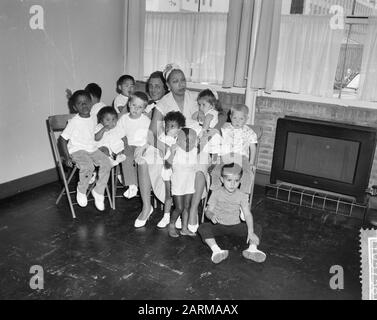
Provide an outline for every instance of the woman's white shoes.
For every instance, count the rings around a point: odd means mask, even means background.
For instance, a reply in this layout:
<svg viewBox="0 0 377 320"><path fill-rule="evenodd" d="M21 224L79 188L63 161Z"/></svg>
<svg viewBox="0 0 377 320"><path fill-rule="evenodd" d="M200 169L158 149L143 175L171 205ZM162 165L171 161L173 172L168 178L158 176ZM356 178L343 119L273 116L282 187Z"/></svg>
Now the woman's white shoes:
<svg viewBox="0 0 377 320"><path fill-rule="evenodd" d="M137 228L141 228L145 226L150 217L154 210L153 207L152 207L150 212L146 219L144 220L139 219L139 218L135 220L134 227Z"/></svg>
<svg viewBox="0 0 377 320"><path fill-rule="evenodd" d="M157 225L158 228L163 229L167 227L169 225L170 221L170 213L164 213L164 216L163 217Z"/></svg>

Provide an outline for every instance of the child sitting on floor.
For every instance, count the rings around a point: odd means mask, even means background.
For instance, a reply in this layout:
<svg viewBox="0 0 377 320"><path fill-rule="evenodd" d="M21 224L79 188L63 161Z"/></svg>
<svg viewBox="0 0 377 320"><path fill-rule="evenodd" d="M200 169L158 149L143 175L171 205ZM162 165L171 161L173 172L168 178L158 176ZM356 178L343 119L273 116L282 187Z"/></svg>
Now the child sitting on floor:
<svg viewBox="0 0 377 320"><path fill-rule="evenodd" d="M171 188L171 192L173 196L174 204L175 208L170 218L169 231L169 236L176 238L179 237L175 225L179 216L182 216L182 229L179 234L186 236L195 236L195 233L188 230L189 212L190 206L193 194L195 193L195 180L198 163L197 138L197 133L192 129L188 128L184 128L179 131L177 139L176 145L173 145L171 155L167 161L172 165Z"/></svg>
<svg viewBox="0 0 377 320"><path fill-rule="evenodd" d="M205 243L209 246L212 251L212 262L218 264L227 258L229 254L229 250L222 250L217 244L215 238L220 236L229 235L246 238L250 248L243 251L243 257L250 260L261 263L265 261L266 255L256 248L260 241L254 230L258 228L256 225L254 228L253 218L249 208L248 197L245 193L243 193L238 189L242 175L242 169L239 165L232 163L233 164L224 165L221 170L221 181L223 185L221 188L213 192L210 198L206 212L206 217L212 222L207 222L199 226L198 232ZM240 217L240 208L244 212L246 224L241 222Z"/></svg>
<svg viewBox="0 0 377 320"><path fill-rule="evenodd" d="M74 109L78 114L69 121L65 129L59 138L59 143L65 163L71 168L75 162L79 170L79 181L77 189L77 203L82 207L87 207L87 198L86 194L95 166L99 167L98 179L95 187L92 192L95 202L96 208L101 211L105 210L104 201L104 192L108 181L111 168L111 164L108 158L105 154L98 150L95 140L95 125L90 115L91 107L92 103L91 98L88 92L82 90L74 93L70 99Z"/></svg>
<svg viewBox="0 0 377 320"><path fill-rule="evenodd" d="M242 167L243 171L240 188L243 193L250 194L251 186L254 181L255 168L251 168L249 160L254 158L256 150L257 138L256 134L247 124L249 110L246 105L236 105L231 108L231 123L225 123L221 130L222 136L220 155L220 164L215 166L211 174L212 180L211 190L215 190L221 187L221 180L220 182L222 164L236 163Z"/></svg>
<svg viewBox="0 0 377 320"><path fill-rule="evenodd" d="M132 95L134 92L136 83L134 78L132 76L128 75L122 75L118 80L116 86L116 90L118 94L114 101L114 107L118 114L122 112L127 106L129 99ZM126 109L125 113L128 112Z"/></svg>
<svg viewBox="0 0 377 320"><path fill-rule="evenodd" d="M128 103L129 113L122 115L119 119L117 126L117 130L120 130L121 134L125 141L125 149L126 160L122 163L125 185L129 187L127 191L126 191L123 196L129 199L135 197L138 192L138 188L137 169L135 161L135 152L137 148L144 147L147 143L148 133L151 120L147 116L143 114L148 103L148 98L146 94L142 92L135 92L130 98Z"/></svg>
<svg viewBox="0 0 377 320"><path fill-rule="evenodd" d="M126 160L126 156L123 154L124 148L124 143L122 139L122 135L119 130L116 126L118 119L118 115L113 107L103 107L98 113L98 124L96 128L95 140L98 142L98 149L108 156L113 166L115 166L122 162Z"/></svg>
<svg viewBox="0 0 377 320"><path fill-rule="evenodd" d="M168 113L164 118L165 126L165 132L160 135L158 139L170 148L176 143L179 130L185 127L185 118L181 112L177 112L173 111ZM171 179L172 173L171 164L167 160L171 154L171 150L168 150L165 157L165 164L162 170L161 174L165 184L165 194L164 215L160 222L158 223L157 228L163 228L167 227L170 221L170 213L172 205L171 188ZM179 222L175 225L179 228Z"/></svg>

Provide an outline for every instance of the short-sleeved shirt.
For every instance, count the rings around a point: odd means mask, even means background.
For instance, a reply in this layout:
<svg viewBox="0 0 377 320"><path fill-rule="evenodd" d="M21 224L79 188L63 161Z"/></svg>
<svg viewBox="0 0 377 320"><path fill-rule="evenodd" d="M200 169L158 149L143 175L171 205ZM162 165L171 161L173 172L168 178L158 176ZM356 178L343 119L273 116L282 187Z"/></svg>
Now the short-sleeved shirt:
<svg viewBox="0 0 377 320"><path fill-rule="evenodd" d="M69 120L67 125L63 132L62 131L61 137L68 141L68 151L70 155L78 151L86 151L90 153L97 151L97 146L95 140L95 126L92 117L87 118L83 118L77 115L70 120Z"/></svg>
<svg viewBox="0 0 377 320"><path fill-rule="evenodd" d="M106 104L102 102L97 102L99 103L94 104L91 109L90 116L94 118L92 119L95 120L95 124L99 123L98 122L97 119L97 115L100 110L105 107L106 107Z"/></svg>
<svg viewBox="0 0 377 320"><path fill-rule="evenodd" d="M119 114L120 112L119 108L121 107L125 107L127 104L129 99L128 97L123 95L124 94L120 94L115 98L114 103L114 107L117 113Z"/></svg>
<svg viewBox="0 0 377 320"><path fill-rule="evenodd" d="M128 144L132 146L138 146L136 147L144 146L147 142L148 134L151 120L143 114L137 119L133 119L129 117L129 114L124 114L126 115L121 116L117 124L117 130L120 130L121 134L128 139Z"/></svg>
<svg viewBox="0 0 377 320"><path fill-rule="evenodd" d="M122 151L124 150L124 143L122 139L123 138L122 133L119 127L116 126L116 127L108 131L104 132L104 133L101 140L97 142L98 149L100 147L106 147L113 153L118 154ZM98 124L95 129L95 133L99 132L103 127L103 125L102 124Z"/></svg>
<svg viewBox="0 0 377 320"><path fill-rule="evenodd" d="M248 196L242 192L238 188L234 193L230 193L223 187L213 192L208 202L209 205L214 208L212 211L217 219L218 219L220 224L225 225L236 225L241 223L240 216L240 210L242 205L248 206Z"/></svg>
<svg viewBox="0 0 377 320"><path fill-rule="evenodd" d="M166 95L157 103L156 108L161 114L165 117L167 113L174 111L182 112L186 119L186 125L188 128L193 121L192 116L198 109L197 98L198 94L190 91L186 90L184 103L183 112L182 111L177 104L171 92Z"/></svg>
<svg viewBox="0 0 377 320"><path fill-rule="evenodd" d="M249 157L249 152L251 144L258 144L256 133L248 126L246 124L243 128L237 129L234 128L231 123L225 123L221 130L222 132L222 154L233 153L248 157Z"/></svg>

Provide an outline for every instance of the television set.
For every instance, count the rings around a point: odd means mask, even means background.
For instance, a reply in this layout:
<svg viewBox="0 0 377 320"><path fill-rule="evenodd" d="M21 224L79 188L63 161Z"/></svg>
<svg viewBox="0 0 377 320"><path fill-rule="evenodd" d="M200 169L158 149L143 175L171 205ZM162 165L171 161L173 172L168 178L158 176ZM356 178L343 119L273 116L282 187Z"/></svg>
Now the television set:
<svg viewBox="0 0 377 320"><path fill-rule="evenodd" d="M294 117L278 118L277 125L271 174L271 183L275 184L280 181L311 188L354 197L361 200L368 186L375 153L377 137L377 129L373 128L342 123Z"/></svg>

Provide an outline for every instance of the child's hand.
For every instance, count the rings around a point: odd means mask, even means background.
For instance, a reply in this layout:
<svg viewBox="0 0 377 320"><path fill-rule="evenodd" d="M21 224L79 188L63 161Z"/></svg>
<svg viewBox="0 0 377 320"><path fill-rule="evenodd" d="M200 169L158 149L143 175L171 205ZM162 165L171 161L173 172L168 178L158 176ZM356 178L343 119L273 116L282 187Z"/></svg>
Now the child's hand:
<svg viewBox="0 0 377 320"><path fill-rule="evenodd" d="M213 215L211 219L211 220L213 224L218 224L219 222L218 218L214 215Z"/></svg>
<svg viewBox="0 0 377 320"><path fill-rule="evenodd" d="M253 232L249 232L248 234L247 243L250 244L254 244L258 246L260 242L260 241L257 235Z"/></svg>
<svg viewBox="0 0 377 320"><path fill-rule="evenodd" d="M165 169L171 169L172 167L171 163L168 161L166 160L165 159L164 164Z"/></svg>

